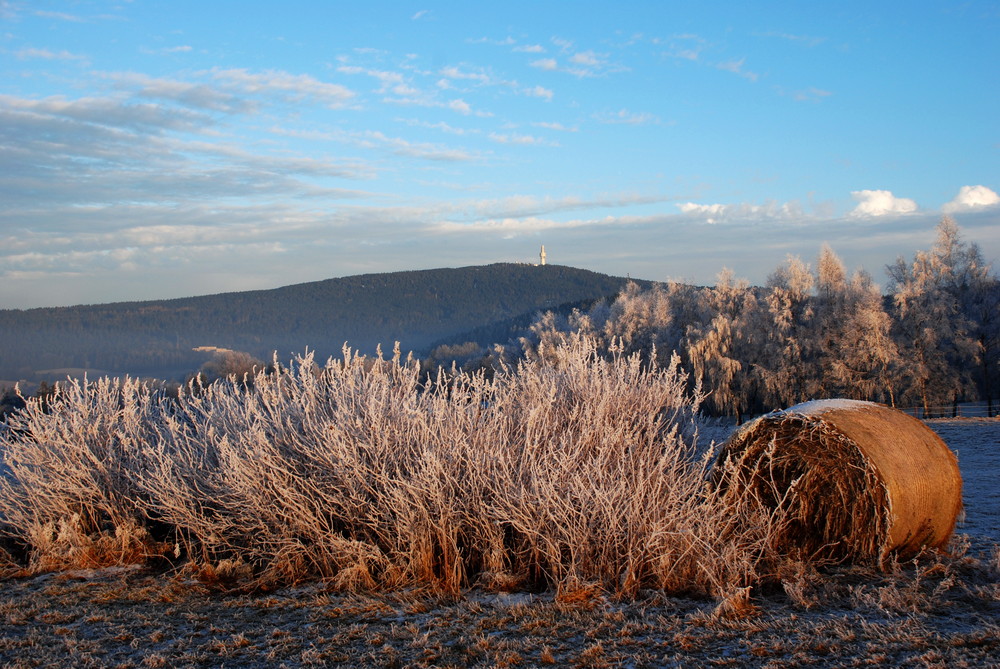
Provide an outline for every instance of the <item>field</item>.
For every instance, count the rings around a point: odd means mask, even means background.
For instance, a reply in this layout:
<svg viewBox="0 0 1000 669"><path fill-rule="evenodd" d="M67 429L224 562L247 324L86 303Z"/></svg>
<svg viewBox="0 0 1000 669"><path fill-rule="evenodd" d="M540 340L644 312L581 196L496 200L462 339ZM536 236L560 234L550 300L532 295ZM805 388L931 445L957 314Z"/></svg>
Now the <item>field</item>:
<svg viewBox="0 0 1000 669"><path fill-rule="evenodd" d="M931 425L959 452L965 482L967 517L956 545L965 557L926 558L885 575L857 568L820 573L804 569L781 588L753 594L745 601L722 602L645 592L633 600L617 600L593 589L538 594L472 591L455 598L417 590L365 595L337 592L320 582L255 595L219 593L186 576L154 574L135 567L53 573L8 581L0 608L0 663L10 667L57 666L181 667L186 666L457 666L740 666L783 667L813 662L839 666L995 666L1000 653L1000 565L996 548L1000 504L993 479L1000 463L1000 420L933 421Z"/></svg>
<svg viewBox="0 0 1000 669"><path fill-rule="evenodd" d="M185 572L159 573L132 566L48 573L6 581L0 611L0 662L6 667L59 666L179 667L184 666L418 666L747 666L776 667L818 663L836 666L996 666L1000 643L1000 503L995 478L1000 469L1000 420L966 419L929 422L958 454L963 474L966 518L948 556L924 556L881 573L861 566L816 570L804 564L784 575L781 584L720 597L670 595L645 589L630 597L617 597L592 583L532 593L478 587L456 595L419 587L373 593L346 592L320 580L258 593L222 592ZM728 428L718 426L704 430L715 438L723 437Z"/></svg>

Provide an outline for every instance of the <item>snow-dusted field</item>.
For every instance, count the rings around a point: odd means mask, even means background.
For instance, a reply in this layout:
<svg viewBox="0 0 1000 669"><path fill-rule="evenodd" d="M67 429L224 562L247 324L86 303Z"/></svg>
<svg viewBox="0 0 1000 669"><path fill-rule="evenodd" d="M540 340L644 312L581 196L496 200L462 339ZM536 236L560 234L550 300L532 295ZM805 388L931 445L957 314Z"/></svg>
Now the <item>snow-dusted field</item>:
<svg viewBox="0 0 1000 669"><path fill-rule="evenodd" d="M684 667L913 666L995 666L1000 653L1000 586L996 558L988 549L1000 539L1000 419L931 420L929 424L957 453L965 482L966 520L957 529L987 553L976 559L925 556L923 563L907 563L888 573L853 568L791 575L782 588L759 588L744 608L728 613L719 601L648 593L631 603L596 592L498 593L476 589L457 599L426 592L345 593L321 583L256 594L221 596L180 572L171 576L134 567L37 575L4 582L0 613L0 667L72 666L166 667L179 666L313 667L554 666ZM701 439L723 440L733 428L716 424L701 432Z"/></svg>
<svg viewBox="0 0 1000 669"><path fill-rule="evenodd" d="M960 470L963 478L963 499L965 507L965 520L956 527L957 532L969 535L974 547L1000 543L1000 419L939 419L926 422L939 435L958 456Z"/></svg>

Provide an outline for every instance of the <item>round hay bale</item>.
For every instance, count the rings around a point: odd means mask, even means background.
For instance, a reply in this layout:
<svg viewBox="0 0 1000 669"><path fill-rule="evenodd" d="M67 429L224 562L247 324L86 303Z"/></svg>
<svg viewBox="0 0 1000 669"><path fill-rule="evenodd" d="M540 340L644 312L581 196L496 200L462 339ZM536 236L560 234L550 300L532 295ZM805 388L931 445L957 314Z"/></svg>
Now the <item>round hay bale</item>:
<svg viewBox="0 0 1000 669"><path fill-rule="evenodd" d="M962 507L961 478L956 457L942 440L920 420L880 404L849 400L826 400L803 403L759 418L738 429L723 445L712 474L722 501L738 512L752 514L763 512L774 521L771 548L779 553L803 559L882 563L891 554L905 560L925 547L939 548L949 540Z"/></svg>

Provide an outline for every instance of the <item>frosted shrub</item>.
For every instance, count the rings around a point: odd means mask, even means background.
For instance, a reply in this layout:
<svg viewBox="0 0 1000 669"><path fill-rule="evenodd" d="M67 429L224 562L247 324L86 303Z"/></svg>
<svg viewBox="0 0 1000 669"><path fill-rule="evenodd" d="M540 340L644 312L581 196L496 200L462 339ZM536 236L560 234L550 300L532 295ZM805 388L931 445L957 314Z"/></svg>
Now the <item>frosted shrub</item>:
<svg viewBox="0 0 1000 669"><path fill-rule="evenodd" d="M35 559L48 566L132 562L148 542L143 524L149 521L140 509L141 490L136 486L136 474L149 465L150 445L159 442L164 406L163 398L134 379L102 379L92 382L75 381L58 385L55 394L48 399L48 409L39 398L28 398L26 408L11 415L0 433L0 451L7 476L0 486L0 521L9 534L36 547ZM104 534L105 540L96 544L90 536Z"/></svg>
<svg viewBox="0 0 1000 669"><path fill-rule="evenodd" d="M400 356L365 358L349 352L319 368L309 355L274 373L259 372L250 382L221 382L171 401L128 379L68 386L46 414L34 403L13 418L0 442L13 478L0 494L0 511L7 530L39 555L58 549L52 531L70 523L85 536L138 536L119 528L143 527L207 574L268 584L320 575L347 589L428 585L453 593L475 584L498 588L595 586L626 595L645 588L725 594L745 585L752 577L761 540L721 510L704 487L710 454L696 445L698 397L686 394L687 379L675 359L665 367L650 366L618 350L601 357L592 339L575 335L515 369L501 369L490 381L481 374L440 375L431 382L421 378L418 363Z"/></svg>

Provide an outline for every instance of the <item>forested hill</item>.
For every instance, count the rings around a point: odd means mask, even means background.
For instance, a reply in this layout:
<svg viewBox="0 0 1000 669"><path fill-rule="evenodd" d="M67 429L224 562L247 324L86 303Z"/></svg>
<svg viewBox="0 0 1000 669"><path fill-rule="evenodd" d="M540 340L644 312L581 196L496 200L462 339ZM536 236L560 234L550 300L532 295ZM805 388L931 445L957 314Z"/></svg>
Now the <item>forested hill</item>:
<svg viewBox="0 0 1000 669"><path fill-rule="evenodd" d="M261 290L168 300L23 310L0 310L0 379L60 378L68 370L88 369L95 373L172 376L197 369L207 356L191 349L208 346L245 351L267 360L275 349L282 361L308 347L322 357L339 354L343 343L369 353L380 343L388 350L397 339L405 350L420 350L435 340L566 303L614 295L627 283L626 279L558 265L495 264L486 266L361 275Z"/></svg>

